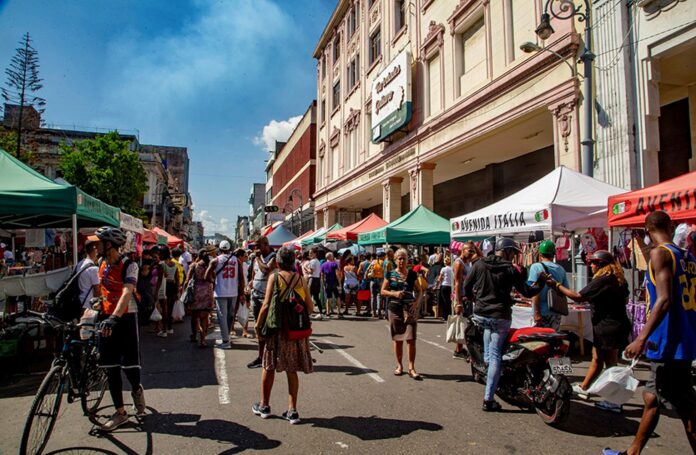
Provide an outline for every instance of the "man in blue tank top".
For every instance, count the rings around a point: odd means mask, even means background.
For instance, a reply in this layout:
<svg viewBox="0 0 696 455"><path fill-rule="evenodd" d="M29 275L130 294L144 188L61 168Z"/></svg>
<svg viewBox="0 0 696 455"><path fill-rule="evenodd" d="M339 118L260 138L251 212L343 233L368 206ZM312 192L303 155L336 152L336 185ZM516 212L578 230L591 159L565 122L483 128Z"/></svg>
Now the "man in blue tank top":
<svg viewBox="0 0 696 455"><path fill-rule="evenodd" d="M639 455L656 427L660 416L660 406L675 410L683 422L691 448L696 454L696 394L693 388L691 374L691 363L696 357L696 259L689 253L672 244L673 228L669 215L662 211L655 211L646 217L646 229L654 247L650 252L647 282L648 304L648 317L646 325L637 338L625 349L625 355L630 358L636 358L644 352L651 365L651 376L646 385L643 394L645 407L638 431L632 444L625 453ZM605 454L622 453L605 449Z"/></svg>

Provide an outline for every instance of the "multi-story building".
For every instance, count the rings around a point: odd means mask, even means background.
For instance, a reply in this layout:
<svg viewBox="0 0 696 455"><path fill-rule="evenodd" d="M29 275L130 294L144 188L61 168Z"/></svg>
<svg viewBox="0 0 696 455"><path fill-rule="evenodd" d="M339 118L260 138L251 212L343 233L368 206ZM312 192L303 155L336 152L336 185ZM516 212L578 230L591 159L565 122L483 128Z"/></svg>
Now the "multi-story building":
<svg viewBox="0 0 696 455"><path fill-rule="evenodd" d="M560 165L580 170L580 109L585 99L581 96L575 62L580 42L574 20L551 20L555 32L543 43L534 32L544 6L542 0L340 0L313 52L317 63L317 181L314 195L317 227L339 221L345 224L372 211L391 221L421 203L447 218L472 211L515 192ZM544 47L549 51L525 54L520 47L527 42Z"/></svg>
<svg viewBox="0 0 696 455"><path fill-rule="evenodd" d="M594 66L597 115L595 125L597 141L596 153L597 177L628 189L648 186L696 169L696 26L696 2L675 0L645 0L629 2L617 2L609 0L594 0L593 5L593 33L596 57Z"/></svg>
<svg viewBox="0 0 696 455"><path fill-rule="evenodd" d="M264 209L266 201L266 184L262 183L252 183L249 201L250 207L251 232L250 237L257 236L260 234L261 229L265 224L266 222Z"/></svg>
<svg viewBox="0 0 696 455"><path fill-rule="evenodd" d="M238 216L237 219L235 233L235 240L237 245L241 246L244 242L249 240L250 231L249 228L249 216Z"/></svg>
<svg viewBox="0 0 696 455"><path fill-rule="evenodd" d="M315 189L316 167L316 101L313 101L308 108L286 142L273 155L269 163L267 177L271 182L271 188L270 205L278 206L290 230L298 236L314 227L314 206L311 197Z"/></svg>

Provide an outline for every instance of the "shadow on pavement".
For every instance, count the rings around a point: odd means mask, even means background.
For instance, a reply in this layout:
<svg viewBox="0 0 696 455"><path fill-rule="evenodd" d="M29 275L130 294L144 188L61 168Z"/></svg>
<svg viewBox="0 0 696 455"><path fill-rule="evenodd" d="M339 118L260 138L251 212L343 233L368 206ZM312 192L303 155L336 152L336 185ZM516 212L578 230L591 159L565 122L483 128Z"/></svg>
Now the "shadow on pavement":
<svg viewBox="0 0 696 455"><path fill-rule="evenodd" d="M225 450L223 454L232 454L241 452L248 449L259 450L266 450L275 448L281 445L280 441L270 439L266 436L237 423L216 419L201 420L201 416L197 414L182 414L168 413L160 414L156 413L143 419L142 429L149 434L160 434L180 436L188 438L192 437L211 440L216 442L234 444L236 447Z"/></svg>
<svg viewBox="0 0 696 455"><path fill-rule="evenodd" d="M377 370L369 369L363 369L351 366L335 365L314 365L314 372L342 373L346 373L347 376L354 376L361 375L369 373L377 373Z"/></svg>
<svg viewBox="0 0 696 455"><path fill-rule="evenodd" d="M474 382L474 381L470 374L433 374L425 372L420 372L420 373L426 381L430 379L435 380L451 381L462 382Z"/></svg>
<svg viewBox="0 0 696 455"><path fill-rule="evenodd" d="M567 421L558 427L562 431L580 435L599 437L609 437L632 436L636 433L639 425L638 422L629 419L623 414L618 414L600 410L590 403L586 404L573 401L570 410L570 414Z"/></svg>
<svg viewBox="0 0 696 455"><path fill-rule="evenodd" d="M318 418L312 418L304 419L303 422L307 424L311 424L316 427L337 430L354 436L365 441L400 438L418 430L431 431L439 431L443 428L441 425L429 422L380 418L375 416L367 417L360 417L338 416L330 419Z"/></svg>
<svg viewBox="0 0 696 455"><path fill-rule="evenodd" d="M320 338L345 338L341 335L338 335L333 333L327 334L323 334L313 333L312 336L313 339Z"/></svg>
<svg viewBox="0 0 696 455"><path fill-rule="evenodd" d="M71 447L52 451L45 454L46 455L74 454L79 455L117 455L117 453L109 450L96 448L84 447Z"/></svg>

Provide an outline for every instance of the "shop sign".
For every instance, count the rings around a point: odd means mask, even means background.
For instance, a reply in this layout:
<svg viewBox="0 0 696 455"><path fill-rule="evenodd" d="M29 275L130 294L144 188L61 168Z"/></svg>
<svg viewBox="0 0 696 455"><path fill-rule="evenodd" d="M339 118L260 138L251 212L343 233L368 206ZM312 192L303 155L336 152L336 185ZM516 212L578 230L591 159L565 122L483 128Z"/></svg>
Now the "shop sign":
<svg viewBox="0 0 696 455"><path fill-rule="evenodd" d="M143 221L140 219L126 213L120 212L120 227L128 231L142 234L144 231Z"/></svg>
<svg viewBox="0 0 696 455"><path fill-rule="evenodd" d="M372 139L373 143L380 143L394 132L409 122L412 114L411 54L405 49L393 59L374 79L371 92L372 102L372 114L371 119Z"/></svg>
<svg viewBox="0 0 696 455"><path fill-rule="evenodd" d="M477 217L466 217L459 219L453 220L451 228L454 235L464 234L479 235L489 233L523 231L542 230L548 227L549 212L546 209L537 211L516 211Z"/></svg>

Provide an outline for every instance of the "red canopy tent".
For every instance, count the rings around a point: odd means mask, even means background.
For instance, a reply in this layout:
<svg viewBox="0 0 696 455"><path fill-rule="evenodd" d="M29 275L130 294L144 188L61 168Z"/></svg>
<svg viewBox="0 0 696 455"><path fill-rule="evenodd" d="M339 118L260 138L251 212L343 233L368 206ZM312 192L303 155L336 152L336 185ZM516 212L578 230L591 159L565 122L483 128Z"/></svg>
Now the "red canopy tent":
<svg viewBox="0 0 696 455"><path fill-rule="evenodd" d="M358 241L358 234L365 232L369 232L380 228L388 224L388 223L372 212L369 216L353 224L338 230L330 232L326 235L326 240L341 241Z"/></svg>
<svg viewBox="0 0 696 455"><path fill-rule="evenodd" d="M297 248L298 246L301 250L301 241L309 237L315 232L317 231L314 230L310 230L293 240L288 242L286 242L282 245L285 247L293 247Z"/></svg>
<svg viewBox="0 0 696 455"><path fill-rule="evenodd" d="M638 190L609 197L608 202L608 221L609 227L633 226L643 226L646 216L653 211L662 210L668 213L674 221L696 220L696 171L694 171L664 182Z"/></svg>
<svg viewBox="0 0 696 455"><path fill-rule="evenodd" d="M154 231L148 229L144 229L143 236L143 243L153 244L157 244L158 239L157 238L157 234L153 232Z"/></svg>
<svg viewBox="0 0 696 455"><path fill-rule="evenodd" d="M151 230L157 235L161 235L167 237L167 244L169 248L173 248L184 244L183 240L175 236L170 234L159 227L155 227Z"/></svg>

